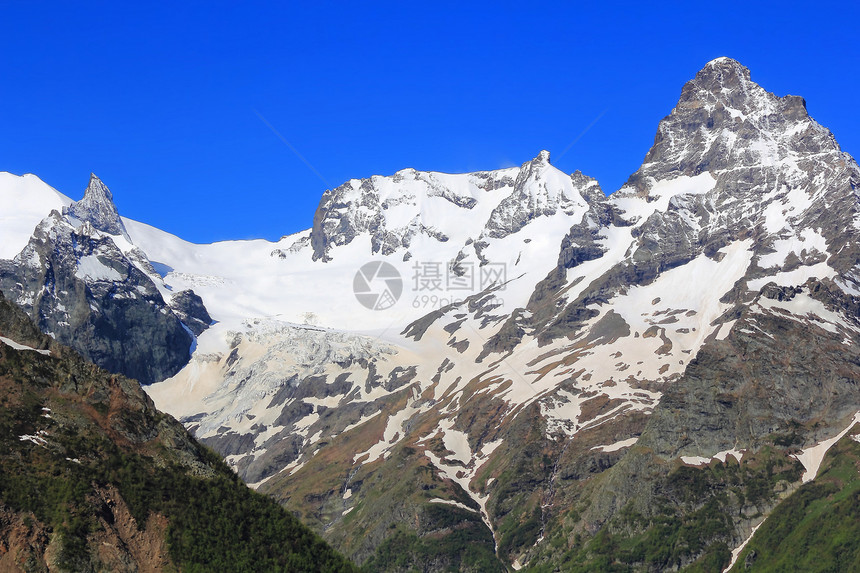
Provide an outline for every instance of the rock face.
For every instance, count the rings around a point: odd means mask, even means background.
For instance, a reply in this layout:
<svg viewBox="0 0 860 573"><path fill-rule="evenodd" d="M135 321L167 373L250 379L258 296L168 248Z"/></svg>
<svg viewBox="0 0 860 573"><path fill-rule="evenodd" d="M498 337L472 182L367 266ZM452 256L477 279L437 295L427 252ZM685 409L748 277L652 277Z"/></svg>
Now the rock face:
<svg viewBox="0 0 860 573"><path fill-rule="evenodd" d="M632 242L629 256L597 280L602 281L601 293L653 282L662 272L685 264L702 255L711 258L732 242L749 239L754 262L747 275L751 280L825 262L820 270L855 290L853 266L856 262L856 249L847 246L858 208L854 191L858 175L857 165L849 155L842 153L831 133L808 117L803 99L793 96L778 98L751 81L749 71L734 60L725 58L711 62L683 87L680 101L670 115L660 122L655 142L642 167L632 175L628 183L605 201L615 220L603 219L605 224L576 225L565 240L559 270L538 287L529 308L537 318L532 325L544 341L569 332L571 324L589 305L570 297L552 297L548 294L559 289L558 277L596 252L592 237L595 232L605 237L618 232L613 228L630 226ZM546 305L548 295L553 305L568 303L562 313Z"/></svg>
<svg viewBox="0 0 860 573"><path fill-rule="evenodd" d="M174 313L179 319L185 325L197 336L201 335L212 323L212 319L205 307L201 298L192 289L186 289L173 295L169 304Z"/></svg>
<svg viewBox="0 0 860 573"><path fill-rule="evenodd" d="M161 380L175 374L188 362L194 337L206 329L211 321L201 300L190 291L176 294L167 304L156 283L161 281L145 254L132 244L107 187L93 174L83 200L71 204L64 216L55 210L38 225L26 247L11 261L0 261L0 289L27 312L43 332L48 333L61 343L71 346L102 367L137 379L145 384Z"/></svg>
<svg viewBox="0 0 860 573"><path fill-rule="evenodd" d="M77 219L88 222L97 230L110 235L119 235L128 239L128 234L115 206L111 192L97 176L93 173L82 200L72 203L65 214Z"/></svg>
<svg viewBox="0 0 860 573"><path fill-rule="evenodd" d="M502 238L520 230L532 220L544 216L551 216L561 212L571 217L582 210L584 206L583 194L596 192L603 196L596 181L578 172L570 176L563 176L560 172L549 170L550 154L546 151L542 151L537 158L523 165L514 184L513 192L509 195L493 210L487 223L485 235L491 238Z"/></svg>

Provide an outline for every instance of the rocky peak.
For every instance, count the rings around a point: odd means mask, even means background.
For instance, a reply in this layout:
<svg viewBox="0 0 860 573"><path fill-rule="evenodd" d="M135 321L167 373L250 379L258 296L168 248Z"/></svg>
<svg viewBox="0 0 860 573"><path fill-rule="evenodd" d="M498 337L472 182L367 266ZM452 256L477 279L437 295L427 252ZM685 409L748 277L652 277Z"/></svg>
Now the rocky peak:
<svg viewBox="0 0 860 573"><path fill-rule="evenodd" d="M496 171L453 175L404 169L391 176L375 176L363 180L354 179L324 194L315 215L308 241L313 250L312 259L326 261L331 260L330 252L334 247L348 244L360 236L369 236L372 254L390 255L401 249L406 260L413 254L409 249L415 236L422 235L443 244L453 236L478 236L489 209L482 211L478 204L492 204L513 188L518 170L510 168ZM548 154L537 157L534 171L541 171L549 164ZM472 233L462 226L467 219L461 216L467 212L480 214L468 219Z"/></svg>
<svg viewBox="0 0 860 573"><path fill-rule="evenodd" d="M746 119L742 116L758 113L773 113L775 104L779 98L767 92L752 80L749 69L733 59L724 57L715 59L708 63L683 87L679 101L673 113L705 109L713 116L717 110L728 110L728 120ZM712 119L722 119L720 116Z"/></svg>
<svg viewBox="0 0 860 573"><path fill-rule="evenodd" d="M804 168L793 169L807 157L840 151L830 132L809 117L803 97L791 96L780 97L769 92L751 80L749 70L731 58L719 58L708 63L683 87L678 103L667 117L660 122L653 146L649 151L641 168L631 178L627 186L642 195L647 195L652 182L671 179L684 175L692 177L708 171L714 175L730 170L772 170L771 176L790 180L804 178Z"/></svg>
<svg viewBox="0 0 860 573"><path fill-rule="evenodd" d="M492 238L501 238L517 232L533 220L542 216L551 216L561 212L569 216L584 212L586 203L585 196L594 188L599 189L597 182L579 172L568 176L551 165L549 152L544 150L540 152L536 158L523 164L516 179L512 193L502 201L491 214L486 226L488 236Z"/></svg>
<svg viewBox="0 0 860 573"><path fill-rule="evenodd" d="M696 74L694 79L685 86L685 90L692 85L715 94L726 94L738 89L743 90L749 87L752 83L749 69L736 60L726 57L720 57L709 62Z"/></svg>
<svg viewBox="0 0 860 573"><path fill-rule="evenodd" d="M545 170L551 166L550 157L550 152L546 150L542 150L535 158L522 164L517 181L520 187L524 182L539 176Z"/></svg>
<svg viewBox="0 0 860 573"><path fill-rule="evenodd" d="M186 331L177 315L184 309L183 316L201 319L192 325L206 328L208 316L191 305L178 305L176 313L166 304L152 279L136 265L146 260L145 255L137 249L130 249L126 255L102 226L97 234L92 217L74 225L55 210L36 227L28 245L11 261L0 261L0 289L8 299L20 306L43 332L49 333L59 342L73 347L88 359L109 370L135 378L144 384L160 381L176 373L187 363L194 337Z"/></svg>
<svg viewBox="0 0 860 573"><path fill-rule="evenodd" d="M575 187L581 189L585 199L590 202L603 201L606 197L596 178L584 174L579 170L575 170L570 176L572 182Z"/></svg>
<svg viewBox="0 0 860 573"><path fill-rule="evenodd" d="M108 188L93 172L83 198L79 201L74 202L68 207L67 214L80 220L91 224L96 230L113 235L121 235L128 239L128 234L115 206L112 194Z"/></svg>

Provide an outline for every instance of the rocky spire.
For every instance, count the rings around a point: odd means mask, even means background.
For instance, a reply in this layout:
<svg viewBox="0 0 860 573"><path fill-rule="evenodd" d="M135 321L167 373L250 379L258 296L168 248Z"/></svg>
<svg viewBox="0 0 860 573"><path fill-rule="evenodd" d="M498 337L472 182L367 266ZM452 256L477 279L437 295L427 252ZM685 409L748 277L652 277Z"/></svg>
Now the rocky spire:
<svg viewBox="0 0 860 573"><path fill-rule="evenodd" d="M803 98L789 95L781 97L769 92L751 80L750 70L731 58L721 57L707 63L682 89L679 101L669 115L660 122L653 146L646 156L642 167L627 184L641 193L647 193L648 181L668 179L682 175L693 176L706 171L714 174L730 169L775 168L794 154L838 152L838 147L829 132L809 118Z"/></svg>
<svg viewBox="0 0 860 573"><path fill-rule="evenodd" d="M486 224L486 236L493 238L502 238L519 231L536 218L555 215L559 211L571 216L577 213L581 216L586 207L586 201L584 197L586 190L597 186L595 180L584 176L580 173L576 177L567 175L551 165L549 151L543 150L533 159L523 164L515 182L511 194L502 200L492 212Z"/></svg>
<svg viewBox="0 0 860 573"><path fill-rule="evenodd" d="M127 232L115 206L111 192L108 187L92 172L89 184L82 200L73 203L68 207L67 214L80 220L91 224L95 229L111 235L121 235L128 239Z"/></svg>

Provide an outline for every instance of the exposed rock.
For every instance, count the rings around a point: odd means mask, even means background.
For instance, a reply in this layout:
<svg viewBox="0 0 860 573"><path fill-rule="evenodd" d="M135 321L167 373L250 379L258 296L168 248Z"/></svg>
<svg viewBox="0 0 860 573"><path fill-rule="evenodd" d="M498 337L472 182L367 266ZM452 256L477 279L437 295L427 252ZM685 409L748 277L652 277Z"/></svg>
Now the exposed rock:
<svg viewBox="0 0 860 573"><path fill-rule="evenodd" d="M99 178L93 173L82 200L72 203L68 208L67 214L83 222L91 224L94 229L110 235L120 235L129 240L128 234L115 206L112 194Z"/></svg>
<svg viewBox="0 0 860 573"><path fill-rule="evenodd" d="M203 333L212 323L212 319L206 309L200 296L196 295L193 290L188 289L174 294L170 301L170 306L176 316L197 336Z"/></svg>
<svg viewBox="0 0 860 573"><path fill-rule="evenodd" d="M110 237L96 230L87 221L77 229L55 211L38 226L26 248L12 261L0 261L0 289L27 312L43 332L49 333L59 342L71 346L102 367L137 379L145 384L164 379L176 373L188 361L192 338L166 304L152 280L126 257Z"/></svg>

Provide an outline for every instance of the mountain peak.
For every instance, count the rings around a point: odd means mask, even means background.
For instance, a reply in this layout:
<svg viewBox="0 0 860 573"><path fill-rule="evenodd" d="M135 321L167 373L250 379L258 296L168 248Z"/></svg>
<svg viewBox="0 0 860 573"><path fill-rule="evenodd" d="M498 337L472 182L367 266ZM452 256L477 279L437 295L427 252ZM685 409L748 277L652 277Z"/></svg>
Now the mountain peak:
<svg viewBox="0 0 860 573"><path fill-rule="evenodd" d="M108 188L95 174L91 173L90 181L82 199L71 204L67 210L67 214L84 222L88 222L97 230L113 235L122 235L128 237L127 232L114 203L112 194Z"/></svg>
<svg viewBox="0 0 860 573"><path fill-rule="evenodd" d="M749 75L749 69L744 66L738 61L729 57L723 56L714 59L706 63L702 70L700 70L699 74L705 73L707 71L720 69L727 70L731 70L735 71L739 70L748 77Z"/></svg>
<svg viewBox="0 0 860 573"><path fill-rule="evenodd" d="M765 94L764 90L751 81L750 70L737 61L727 57L722 57L710 61L683 87L679 103L681 109L697 109L702 106L711 106L719 104L725 107L736 109L747 109L751 104L755 106L756 95L761 96Z"/></svg>
<svg viewBox="0 0 860 573"><path fill-rule="evenodd" d="M100 179L96 174L91 172L90 179L87 189L85 191L84 200L91 198L103 199L112 204L113 204L113 199L112 194L105 184Z"/></svg>
<svg viewBox="0 0 860 573"><path fill-rule="evenodd" d="M715 87L728 87L739 82L750 82L750 73L749 69L736 60L726 57L721 57L708 62L696 75L696 79L703 83L711 84Z"/></svg>
<svg viewBox="0 0 860 573"><path fill-rule="evenodd" d="M660 122L654 143L639 171L627 183L642 193L650 180L658 181L679 175L695 176L704 171L716 172L728 169L756 169L766 166L780 169L791 156L838 151L838 146L828 131L820 127L809 117L803 98L795 96L778 97L750 79L750 70L732 58L720 57L707 63L682 89L678 103L669 115Z"/></svg>

